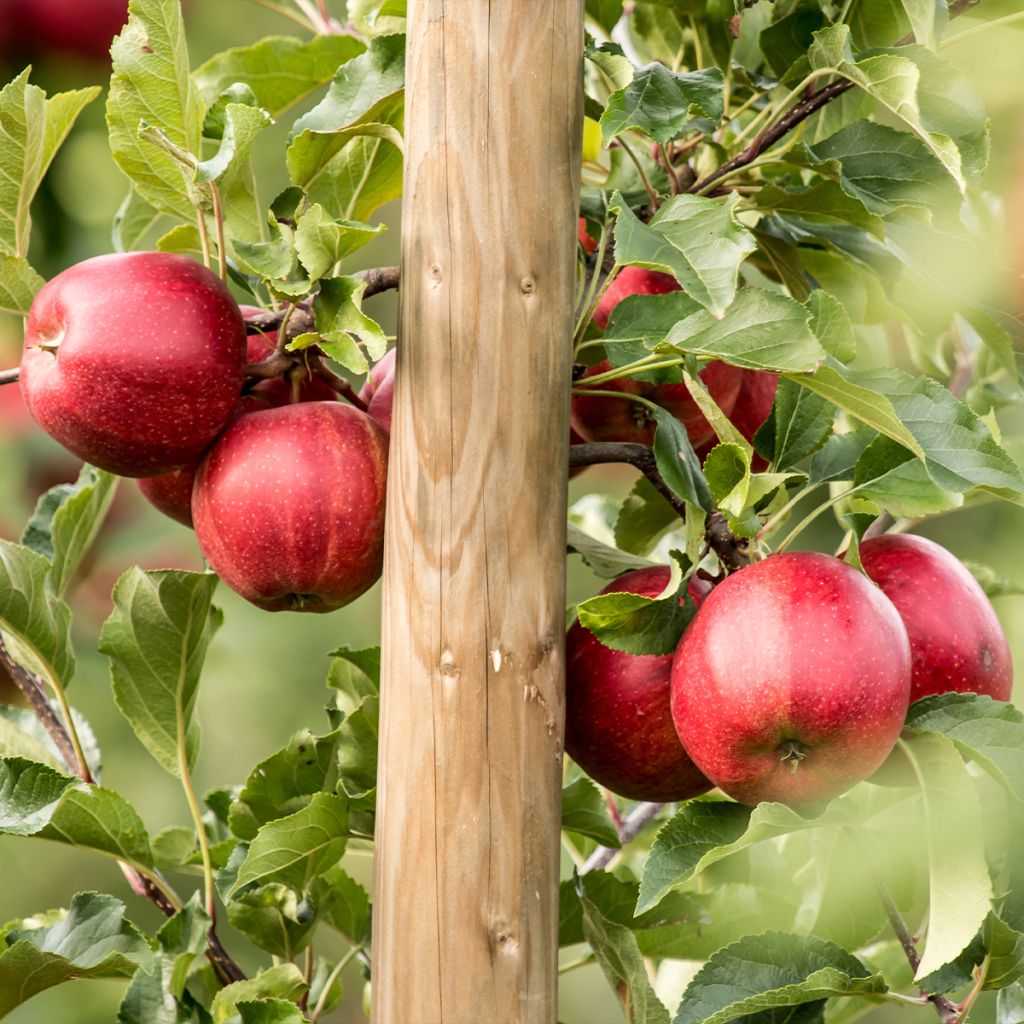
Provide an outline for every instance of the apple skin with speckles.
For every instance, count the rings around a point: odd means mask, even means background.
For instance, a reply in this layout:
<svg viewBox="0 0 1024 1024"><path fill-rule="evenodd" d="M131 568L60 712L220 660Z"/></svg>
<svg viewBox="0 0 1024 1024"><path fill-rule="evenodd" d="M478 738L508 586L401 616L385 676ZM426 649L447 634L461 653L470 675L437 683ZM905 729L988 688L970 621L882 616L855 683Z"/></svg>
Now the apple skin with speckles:
<svg viewBox="0 0 1024 1024"><path fill-rule="evenodd" d="M813 806L840 794L874 772L892 751L904 722L910 699L911 653L907 632L895 607L867 577L834 557L813 553L778 553L733 573L713 589L679 643L672 666L671 705L677 735L697 767L724 792L745 805L774 800L795 807Z"/></svg>
<svg viewBox="0 0 1024 1024"><path fill-rule="evenodd" d="M183 256L168 253L134 252L94 257L65 270L41 289L30 309L20 370L22 394L35 421L74 455L98 467L129 477L154 476L174 470L197 460L227 423L241 391L246 351L245 327L239 308L225 285L205 267Z"/></svg>
<svg viewBox="0 0 1024 1024"><path fill-rule="evenodd" d="M652 445L657 424L646 405L628 398L619 398L600 395L589 396L577 391L572 397L572 426L585 440L599 442L630 442ZM697 406L684 383L653 383L632 378L620 378L600 385L599 390L639 396L664 408L682 422L693 446L697 448L715 440L714 430ZM740 389L742 370L720 361L712 361L699 373L711 396L726 415L732 413ZM598 375L611 369L610 361L604 360L589 368L582 379Z"/></svg>
<svg viewBox="0 0 1024 1024"><path fill-rule="evenodd" d="M353 406L338 401L298 403L243 415L227 429L199 467L192 495L192 513L198 544L215 571L230 587L257 606L271 611L292 610L327 613L356 599L376 581L382 569L388 436L371 418Z"/></svg>
<svg viewBox="0 0 1024 1024"><path fill-rule="evenodd" d="M963 564L939 544L922 537L904 534L873 537L862 544L859 552L864 570L895 606L908 633L912 655L911 702L939 692L967 692L986 695L1000 701L1010 701L1013 683L1013 667L1009 647L996 615L983 590Z"/></svg>
<svg viewBox="0 0 1024 1024"><path fill-rule="evenodd" d="M597 327L604 330L612 310L626 297L634 295L660 295L682 289L678 282L672 275L635 266L627 266L622 268L613 280L598 303L593 316L593 320Z"/></svg>
<svg viewBox="0 0 1024 1024"><path fill-rule="evenodd" d="M669 692L672 655L632 655L605 647L593 634L576 622L567 633L566 729L565 750L598 783L626 798L659 802L682 801L712 788L684 751L673 726L669 703ZM666 566L628 572L606 587L601 593L628 592L656 598L669 583L670 571ZM698 607L711 588L710 583L694 575L687 589Z"/></svg>

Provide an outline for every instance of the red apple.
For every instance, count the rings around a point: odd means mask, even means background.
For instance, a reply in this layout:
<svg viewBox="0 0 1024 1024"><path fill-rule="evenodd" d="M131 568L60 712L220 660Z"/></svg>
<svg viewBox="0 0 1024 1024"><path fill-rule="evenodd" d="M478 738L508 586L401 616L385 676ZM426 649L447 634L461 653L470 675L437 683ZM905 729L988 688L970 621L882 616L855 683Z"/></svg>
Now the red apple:
<svg viewBox="0 0 1024 1024"><path fill-rule="evenodd" d="M671 707L677 733L689 755L704 774L728 795L747 805L774 800L793 806L811 805L835 797L875 771L891 752L903 726L910 698L911 656L908 635L893 604L865 576L832 556L803 552L773 555L736 572L715 587L679 643L672 666Z"/></svg>
<svg viewBox="0 0 1024 1024"><path fill-rule="evenodd" d="M643 403L628 399L576 393L572 399L572 425L581 436L590 441L636 442L649 445L653 443L656 424L650 411ZM654 384L630 378L622 378L600 385L598 389L643 397L663 407L683 423L695 448L715 439L714 430L700 411L683 383ZM735 407L743 373L739 368L714 360L699 373L711 396L727 416ZM588 369L583 379L611 370L611 362L604 360Z"/></svg>
<svg viewBox="0 0 1024 1024"><path fill-rule="evenodd" d="M590 777L613 792L631 799L664 802L688 799L712 787L686 754L673 727L669 699L672 656L636 656L608 648L577 622L567 633L566 727L565 750ZM602 593L627 592L655 598L669 583L670 569L659 567L629 572L615 580ZM712 585L694 575L688 589L698 608Z"/></svg>
<svg viewBox="0 0 1024 1024"><path fill-rule="evenodd" d="M21 49L34 52L53 49L67 51L94 59L109 60L108 54L113 39L128 20L128 0L0 0L0 20L12 29L12 37Z"/></svg>
<svg viewBox="0 0 1024 1024"><path fill-rule="evenodd" d="M265 396L271 404L276 406L287 404L291 401L291 384L284 376L258 381L248 393ZM303 402L314 401L338 401L338 395L327 382L308 373L300 385L298 400ZM247 336L247 362L252 363L259 362L268 358L274 353L276 342L273 337L255 332Z"/></svg>
<svg viewBox="0 0 1024 1024"><path fill-rule="evenodd" d="M390 434L392 419L392 410L394 393L396 349L392 349L372 367L358 396L367 404L367 413Z"/></svg>
<svg viewBox="0 0 1024 1024"><path fill-rule="evenodd" d="M742 370L740 384L735 403L729 418L746 440L752 442L755 435L771 413L778 386L778 374L763 371ZM697 455L702 463L710 451L719 443L717 438L713 438L697 449ZM768 461L755 452L752 461L753 472L763 472L768 466Z"/></svg>
<svg viewBox="0 0 1024 1024"><path fill-rule="evenodd" d="M578 223L578 240L587 255L593 254L598 249L598 241L588 234L586 227L586 218L580 217Z"/></svg>
<svg viewBox="0 0 1024 1024"><path fill-rule="evenodd" d="M242 416L227 429L200 466L193 489L192 510L198 544L213 568L232 589L263 609L327 612L353 601L378 579L382 567L387 435L370 417L348 404L336 401L292 404Z"/></svg>
<svg viewBox="0 0 1024 1024"><path fill-rule="evenodd" d="M912 659L911 701L943 692L972 692L1006 702L1011 698L1013 671L1009 646L995 614L983 590L963 564L941 546L925 538L905 534L873 537L861 544L860 555L864 570L895 606L902 619L910 640Z"/></svg>
<svg viewBox="0 0 1024 1024"><path fill-rule="evenodd" d="M614 307L625 298L632 295L659 295L682 289L679 283L671 275L634 266L626 266L620 270L602 297L595 310L593 317L594 323L603 331Z"/></svg>
<svg viewBox="0 0 1024 1024"><path fill-rule="evenodd" d="M91 464L125 476L154 476L174 470L198 459L226 424L241 390L246 348L244 322L227 286L203 266L183 256L168 253L134 252L94 257L65 270L39 291L30 310L21 365L21 386L29 410L40 425L71 452Z"/></svg>

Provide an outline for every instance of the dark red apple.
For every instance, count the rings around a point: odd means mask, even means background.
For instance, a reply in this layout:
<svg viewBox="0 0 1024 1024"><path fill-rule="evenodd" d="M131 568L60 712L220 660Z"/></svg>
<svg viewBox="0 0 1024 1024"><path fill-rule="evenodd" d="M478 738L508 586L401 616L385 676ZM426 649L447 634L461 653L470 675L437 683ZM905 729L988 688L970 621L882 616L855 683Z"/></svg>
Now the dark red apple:
<svg viewBox="0 0 1024 1024"><path fill-rule="evenodd" d="M776 554L732 574L714 588L678 646L672 667L671 702L674 724L685 749L703 773L728 795L747 805L772 800L795 806L812 805L838 795L875 771L891 752L903 726L910 698L911 654L907 632L893 604L863 575L834 557L811 552Z"/></svg>
<svg viewBox="0 0 1024 1024"><path fill-rule="evenodd" d="M578 240L587 255L591 255L598 249L598 241L588 234L586 227L586 223L585 218L580 217L578 223Z"/></svg>
<svg viewBox="0 0 1024 1024"><path fill-rule="evenodd" d="M180 468L199 458L228 421L241 390L246 349L245 328L238 307L224 283L204 267L183 256L168 253L136 252L93 257L64 271L39 291L30 310L21 365L21 388L30 412L42 428L82 460L124 476L154 476Z"/></svg>
<svg viewBox="0 0 1024 1024"><path fill-rule="evenodd" d="M878 536L863 542L859 552L864 570L897 608L908 634L912 653L912 679L911 702L932 694L956 691L983 694L1000 701L1010 701L1013 683L1011 652L998 620L984 592L967 569L943 547L923 537L904 534Z"/></svg>
<svg viewBox="0 0 1024 1024"><path fill-rule="evenodd" d="M390 434L392 419L392 410L394 393L396 349L392 349L372 367L358 396L367 404L367 413Z"/></svg>
<svg viewBox="0 0 1024 1024"><path fill-rule="evenodd" d="M664 273L633 266L626 266L620 270L602 297L595 310L593 317L594 323L603 331L614 307L625 298L632 295L658 295L682 289L674 277Z"/></svg>
<svg viewBox="0 0 1024 1024"><path fill-rule="evenodd" d="M670 712L669 695L672 656L636 656L607 648L577 621L567 633L566 751L592 779L625 798L663 802L685 800L712 788L687 755L677 737ZM606 587L601 593L627 592L655 598L666 588L671 574L668 568L659 567L628 572ZM692 576L688 589L698 607L712 587L709 582Z"/></svg>
<svg viewBox="0 0 1024 1024"><path fill-rule="evenodd" d="M335 401L292 404L242 416L227 429L199 468L192 494L192 511L198 543L213 568L232 589L263 609L328 612L348 603L368 589L381 574L388 437L374 420L353 406Z"/></svg>
<svg viewBox="0 0 1024 1024"><path fill-rule="evenodd" d="M728 417L749 443L771 413L778 386L778 375L770 372L748 370L741 370L741 380L735 403ZM702 463L710 451L719 443L717 438L713 438L697 449L697 454ZM755 452L752 461L753 472L763 472L768 466L768 461Z"/></svg>
<svg viewBox="0 0 1024 1024"><path fill-rule="evenodd" d="M629 399L574 393L572 400L572 425L582 437L591 441L635 442L649 445L653 443L656 423L649 409L640 402ZM695 448L715 439L714 429L700 411L683 382L655 384L630 378L621 378L599 385L599 390L620 392L626 395L637 395L663 407L683 423ZM740 389L742 370L717 360L708 364L699 374L711 396L726 415L732 413ZM587 369L583 379L611 370L610 362L605 360Z"/></svg>
<svg viewBox="0 0 1024 1024"><path fill-rule="evenodd" d="M20 51L36 53L43 50L58 49L94 59L107 60L111 43L128 19L128 0L0 0L0 19L12 29L12 39Z"/></svg>

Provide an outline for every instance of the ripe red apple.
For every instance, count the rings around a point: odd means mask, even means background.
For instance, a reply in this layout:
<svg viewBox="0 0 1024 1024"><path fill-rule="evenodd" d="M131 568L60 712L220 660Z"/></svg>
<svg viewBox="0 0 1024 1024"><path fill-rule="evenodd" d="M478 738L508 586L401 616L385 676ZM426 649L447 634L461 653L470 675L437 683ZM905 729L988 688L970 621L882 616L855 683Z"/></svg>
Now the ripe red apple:
<svg viewBox="0 0 1024 1024"><path fill-rule="evenodd" d="M1010 701L1013 682L1013 669L1009 647L998 620L984 592L968 570L943 547L923 537L903 534L878 536L863 542L859 552L864 570L895 606L909 635L912 657L911 702L932 694L956 691L987 695L999 701Z"/></svg>
<svg viewBox="0 0 1024 1024"><path fill-rule="evenodd" d="M628 399L578 393L572 397L572 425L581 436L590 441L636 442L649 445L653 443L656 424L650 410L642 403ZM700 411L683 383L654 384L632 378L622 378L600 385L599 390L620 392L626 395L637 395L663 407L683 423L695 448L715 439L714 430ZM731 413L736 403L743 373L739 368L714 360L699 373L711 396L727 416ZM611 370L611 362L604 360L588 369L583 379Z"/></svg>
<svg viewBox="0 0 1024 1024"><path fill-rule="evenodd" d="M20 50L35 52L54 49L66 51L94 59L109 60L108 54L111 43L128 19L128 0L0 0L0 21L11 28L12 36Z"/></svg>
<svg viewBox="0 0 1024 1024"><path fill-rule="evenodd" d="M665 802L687 799L710 789L712 784L697 769L680 744L673 725L669 703L669 691L672 656L636 656L607 648L577 621L567 633L566 752L596 781L619 795L632 799ZM606 587L601 593L627 592L655 598L666 588L671 574L668 568L659 567L628 572ZM711 588L709 582L692 576L688 589L698 608Z"/></svg>
<svg viewBox="0 0 1024 1024"><path fill-rule="evenodd" d="M586 227L586 218L580 217L578 223L578 240L587 255L593 254L598 249L598 241L588 234Z"/></svg>
<svg viewBox="0 0 1024 1024"><path fill-rule="evenodd" d="M593 317L594 323L603 331L614 307L625 298L632 295L659 295L682 289L672 275L633 266L626 266L620 270L602 297L595 310Z"/></svg>
<svg viewBox="0 0 1024 1024"><path fill-rule="evenodd" d="M335 401L299 403L243 415L226 430L199 468L192 494L192 511L198 543L213 568L232 589L263 609L327 612L348 603L368 589L380 575L382 565L387 435L371 418L353 406Z"/></svg>
<svg viewBox="0 0 1024 1024"><path fill-rule="evenodd" d="M778 386L778 374L744 369L741 373L740 385L734 406L728 417L746 440L750 442L771 413ZM702 463L711 449L719 443L717 438L713 438L697 449L697 454ZM768 461L755 452L752 461L753 472L763 472L768 466Z"/></svg>
<svg viewBox="0 0 1024 1024"><path fill-rule="evenodd" d="M230 417L241 389L246 348L244 322L228 288L209 270L182 255L151 252L130 252L92 258L65 270L39 291L30 310L21 365L21 388L30 412L42 428L82 460L122 475L135 477L159 475L193 462L206 450Z"/></svg>
<svg viewBox="0 0 1024 1024"><path fill-rule="evenodd" d="M367 413L386 431L390 433L392 421L392 410L394 393L396 349L392 349L372 367L358 396L367 404Z"/></svg>
<svg viewBox="0 0 1024 1024"><path fill-rule="evenodd" d="M872 773L887 758L900 734L909 704L911 671L910 643L896 607L865 576L832 556L801 552L773 555L736 572L715 587L679 643L672 666L671 707L677 733L689 755L704 774L727 794L746 805L775 800L796 807L832 799Z"/></svg>

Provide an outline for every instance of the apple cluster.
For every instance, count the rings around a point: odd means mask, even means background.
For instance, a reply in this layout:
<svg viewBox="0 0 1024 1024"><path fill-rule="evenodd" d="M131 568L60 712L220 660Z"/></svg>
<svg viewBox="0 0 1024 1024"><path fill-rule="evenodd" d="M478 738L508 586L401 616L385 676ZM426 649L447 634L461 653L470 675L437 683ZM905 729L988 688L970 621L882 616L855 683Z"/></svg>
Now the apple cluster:
<svg viewBox="0 0 1024 1024"><path fill-rule="evenodd" d="M859 549L864 574L836 557L807 552L773 554L728 576L713 587L704 577L692 576L687 591L698 609L673 655L641 656L611 650L576 622L567 633L567 751L586 772L610 790L632 799L664 802L688 799L715 787L746 805L772 800L801 808L830 799L877 772L893 751L912 701L942 692L971 692L1006 701L1012 693L1012 664L1008 644L984 592L965 567L939 544L915 535L883 535L866 540ZM668 567L629 572L604 590L657 597L669 583Z"/></svg>
<svg viewBox="0 0 1024 1024"><path fill-rule="evenodd" d="M376 582L382 567L385 490L393 360L380 362L367 382L365 399L376 393L377 418L343 401L327 383L312 376L295 387L281 376L246 387L245 366L271 357L275 346L262 333L247 334L244 315L261 311L239 307L222 280L186 256L137 251L91 258L62 272L39 291L30 310L20 371L21 386L28 409L42 428L80 459L122 476L138 478L142 493L162 512L195 529L200 548L214 570L240 595L267 610L331 611L353 600Z"/></svg>

